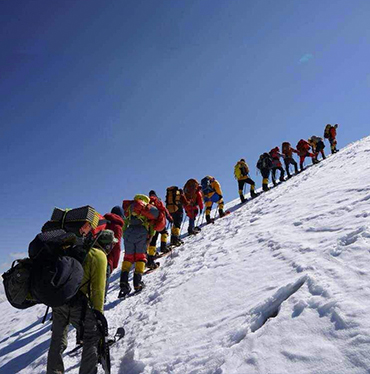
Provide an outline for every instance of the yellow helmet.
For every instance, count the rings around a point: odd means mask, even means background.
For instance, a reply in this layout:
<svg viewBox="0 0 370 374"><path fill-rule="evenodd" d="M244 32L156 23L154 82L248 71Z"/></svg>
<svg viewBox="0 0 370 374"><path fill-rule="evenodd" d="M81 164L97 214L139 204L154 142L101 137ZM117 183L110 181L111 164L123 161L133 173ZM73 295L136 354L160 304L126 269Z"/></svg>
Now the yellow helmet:
<svg viewBox="0 0 370 374"><path fill-rule="evenodd" d="M137 201L139 200L145 203L146 204L148 204L150 201L149 197L143 194L137 194L136 196L135 194L134 200Z"/></svg>

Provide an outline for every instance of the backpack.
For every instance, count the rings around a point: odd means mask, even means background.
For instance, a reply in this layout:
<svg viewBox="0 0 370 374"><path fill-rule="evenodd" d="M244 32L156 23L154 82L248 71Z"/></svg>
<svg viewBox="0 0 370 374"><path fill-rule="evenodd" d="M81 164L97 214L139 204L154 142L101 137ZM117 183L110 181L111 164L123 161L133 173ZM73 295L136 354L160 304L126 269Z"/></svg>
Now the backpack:
<svg viewBox="0 0 370 374"><path fill-rule="evenodd" d="M240 178L248 175L249 171L248 165L245 163L238 162L235 166L234 169L234 175L236 179L240 179Z"/></svg>
<svg viewBox="0 0 370 374"><path fill-rule="evenodd" d="M196 196L199 189L199 182L195 179L190 179L185 183L184 188L184 193L186 198L189 202L192 201L194 202L196 200Z"/></svg>
<svg viewBox="0 0 370 374"><path fill-rule="evenodd" d="M298 142L297 146L297 150L302 151L306 150L310 148L308 142L306 140L302 139Z"/></svg>
<svg viewBox="0 0 370 374"><path fill-rule="evenodd" d="M176 186L171 186L173 187L168 187L166 191L166 196L165 200L166 202L166 206L168 210L171 214L176 212L178 211L181 204L180 198L181 194L179 188Z"/></svg>
<svg viewBox="0 0 370 374"><path fill-rule="evenodd" d="M160 199L155 199L159 201L155 202L154 200L149 203L146 203L140 200L124 200L122 204L123 209L125 214L123 230L124 232L130 225L132 220L136 219L139 223L140 221L152 236L154 231L161 231L165 228L166 222L166 209L164 205ZM153 215L153 208L154 206L159 213L159 216Z"/></svg>
<svg viewBox="0 0 370 374"><path fill-rule="evenodd" d="M290 151L291 145L289 142L283 142L282 145L282 152L283 154L287 154Z"/></svg>
<svg viewBox="0 0 370 374"><path fill-rule="evenodd" d="M150 204L151 204L158 209L159 213L158 217L154 220L153 227L154 230L159 232L165 229L166 225L166 215L167 217L166 210L167 210L160 198L156 197L155 199L151 199Z"/></svg>
<svg viewBox="0 0 370 374"><path fill-rule="evenodd" d="M85 207L68 210L54 209L51 220L45 223L40 234L36 236L29 246L29 258L15 261L7 272L3 274L5 293L11 305L19 309L26 309L38 303L42 303L50 307L60 306L71 300L79 290L83 276L83 269L82 264L89 250L95 243L96 239L99 234L96 229L105 227L103 223L98 227L101 217L90 205Z"/></svg>
<svg viewBox="0 0 370 374"><path fill-rule="evenodd" d="M34 300L30 292L30 288L29 284L32 267L32 261L28 258L23 259L15 260L12 264L11 268L2 275L5 292L7 298L10 304L14 307L18 309L24 309L28 308L37 304L37 300Z"/></svg>
<svg viewBox="0 0 370 374"><path fill-rule="evenodd" d="M82 264L88 252L89 248L85 244L83 240L78 242L77 237L74 233L69 233L61 229L38 234L29 246L29 256L32 261L32 269L30 277L30 290L33 297L38 301L50 307L57 307L63 305L72 299L76 294L80 288L84 273Z"/></svg>
<svg viewBox="0 0 370 374"><path fill-rule="evenodd" d="M257 168L260 170L265 169L270 169L272 165L271 157L266 153L265 153L260 156L260 157L257 164Z"/></svg>
<svg viewBox="0 0 370 374"><path fill-rule="evenodd" d="M214 190L211 185L211 184L213 181L215 179L209 176L205 176L201 181L201 186L203 194L206 195L211 193L215 191Z"/></svg>
<svg viewBox="0 0 370 374"><path fill-rule="evenodd" d="M273 159L278 159L279 161L280 155L279 149L278 147L274 147L276 148L271 149L269 153L270 157Z"/></svg>
<svg viewBox="0 0 370 374"><path fill-rule="evenodd" d="M324 138L328 139L330 136L330 130L332 126L330 125L332 124L327 124L324 131Z"/></svg>

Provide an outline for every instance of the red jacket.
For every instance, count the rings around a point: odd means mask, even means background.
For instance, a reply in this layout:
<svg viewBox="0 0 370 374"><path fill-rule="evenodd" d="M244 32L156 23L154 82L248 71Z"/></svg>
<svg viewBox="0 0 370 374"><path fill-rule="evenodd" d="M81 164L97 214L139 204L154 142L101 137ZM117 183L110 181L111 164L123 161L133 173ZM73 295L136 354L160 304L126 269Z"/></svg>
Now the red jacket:
<svg viewBox="0 0 370 374"><path fill-rule="evenodd" d="M333 126L332 126L329 131L329 138L332 139L336 139L337 131L336 133L336 128Z"/></svg>
<svg viewBox="0 0 370 374"><path fill-rule="evenodd" d="M107 224L106 228L112 230L116 239L118 239L118 241L114 246L112 250L107 257L108 263L110 267L111 272L118 267L119 257L120 259L121 247L122 229L124 222L122 218L118 215L112 213L108 213L104 215L105 219L109 221Z"/></svg>
<svg viewBox="0 0 370 374"><path fill-rule="evenodd" d="M269 153L271 157L272 161L272 166L277 168L282 167L282 165L280 161L280 157L284 157L283 156L280 152L279 147L274 147Z"/></svg>
<svg viewBox="0 0 370 374"><path fill-rule="evenodd" d="M203 210L203 201L202 194L200 190L199 189L196 193L196 195L195 199L191 201L186 205L185 206L185 210L188 217L194 219L198 213L198 205L200 210Z"/></svg>

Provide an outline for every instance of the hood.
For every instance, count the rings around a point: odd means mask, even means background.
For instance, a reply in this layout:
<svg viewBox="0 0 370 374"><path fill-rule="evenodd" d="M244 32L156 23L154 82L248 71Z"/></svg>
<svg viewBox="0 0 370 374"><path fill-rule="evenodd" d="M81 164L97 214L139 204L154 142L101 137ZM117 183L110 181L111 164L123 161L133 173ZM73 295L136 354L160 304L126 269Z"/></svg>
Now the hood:
<svg viewBox="0 0 370 374"><path fill-rule="evenodd" d="M108 213L104 215L104 218L113 223L123 226L124 222L122 218L118 215L113 213Z"/></svg>

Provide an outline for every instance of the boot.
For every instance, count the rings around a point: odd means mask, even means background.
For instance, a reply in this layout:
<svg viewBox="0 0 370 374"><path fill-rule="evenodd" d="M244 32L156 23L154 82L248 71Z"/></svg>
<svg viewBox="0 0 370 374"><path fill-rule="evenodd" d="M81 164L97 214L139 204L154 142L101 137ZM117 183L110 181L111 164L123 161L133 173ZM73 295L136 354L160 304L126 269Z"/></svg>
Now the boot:
<svg viewBox="0 0 370 374"><path fill-rule="evenodd" d="M148 269L153 270L157 268L158 266L156 262L155 264L154 258L155 257L151 255L147 255L147 262L146 266Z"/></svg>
<svg viewBox="0 0 370 374"><path fill-rule="evenodd" d="M262 185L263 191L266 191L264 192L268 191L269 191L269 189L268 184L264 184Z"/></svg>
<svg viewBox="0 0 370 374"><path fill-rule="evenodd" d="M284 171L281 171L280 178L279 177L280 182L281 182L285 181L284 176L285 175Z"/></svg>
<svg viewBox="0 0 370 374"><path fill-rule="evenodd" d="M166 243L165 242L161 242L161 244L160 249L162 253L166 253L170 251Z"/></svg>
<svg viewBox="0 0 370 374"><path fill-rule="evenodd" d="M140 292L145 286L144 282L142 280L142 274L138 273L134 273L133 282L134 288L136 292Z"/></svg>
<svg viewBox="0 0 370 374"><path fill-rule="evenodd" d="M183 241L177 236L172 235L171 238L171 245L174 246L179 246L183 244ZM168 252L172 249L168 248L167 247L167 252Z"/></svg>
<svg viewBox="0 0 370 374"><path fill-rule="evenodd" d="M206 214L206 220L207 224L214 223L214 219L211 218L209 214Z"/></svg>
<svg viewBox="0 0 370 374"><path fill-rule="evenodd" d="M118 297L119 298L123 298L129 294L131 292L131 288L128 282L129 273L127 271L123 271L121 272L120 281L120 291Z"/></svg>
<svg viewBox="0 0 370 374"><path fill-rule="evenodd" d="M244 203L246 200L243 194L241 194L240 197L241 203Z"/></svg>
<svg viewBox="0 0 370 374"><path fill-rule="evenodd" d="M253 190L250 190L250 194L252 199L258 196L259 195L255 192L254 188Z"/></svg>
<svg viewBox="0 0 370 374"><path fill-rule="evenodd" d="M220 218L224 217L225 215L224 211L222 210L224 209L219 209L219 214Z"/></svg>

